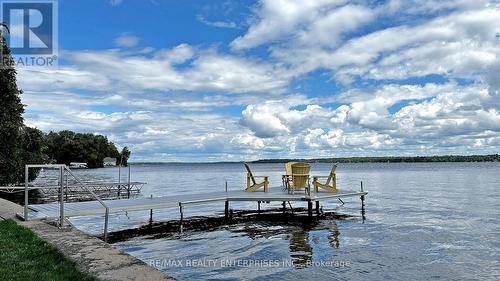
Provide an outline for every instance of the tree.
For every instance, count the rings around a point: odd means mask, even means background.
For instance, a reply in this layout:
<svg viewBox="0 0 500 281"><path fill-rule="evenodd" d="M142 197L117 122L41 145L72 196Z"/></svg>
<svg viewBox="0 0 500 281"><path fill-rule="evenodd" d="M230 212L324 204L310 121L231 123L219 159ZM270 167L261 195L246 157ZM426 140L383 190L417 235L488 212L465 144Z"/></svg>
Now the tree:
<svg viewBox="0 0 500 281"><path fill-rule="evenodd" d="M43 132L35 128L24 126L21 131L18 149L20 154L21 164L17 171L21 173L17 177L22 183L24 180L24 164L41 164L48 163L49 157L42 152L46 149L45 137ZM30 176L29 180L35 179L38 174L39 169L30 170Z"/></svg>
<svg viewBox="0 0 500 281"><path fill-rule="evenodd" d="M120 154L120 162L122 166L128 166L128 160L130 156L131 153L127 146L125 146L122 150Z"/></svg>
<svg viewBox="0 0 500 281"><path fill-rule="evenodd" d="M116 158L119 162L120 154L113 143L108 141L107 137L102 135L75 133L74 132L65 130L58 133L52 132L45 135L46 144L45 154L54 162L68 165L72 162L86 162L89 168L96 168L103 167L103 161L105 157L111 157Z"/></svg>
<svg viewBox="0 0 500 281"><path fill-rule="evenodd" d="M23 93L17 88L16 77L16 70L12 67L14 63L10 50L6 44L2 33L0 30L0 36L1 52L0 56L1 60L0 65L0 153L0 185L20 183L21 178L19 178L20 170L23 171L22 155L20 155L19 146L20 137L23 126L23 120L22 115L24 111L24 106L21 102L20 95ZM2 23L0 28L6 25Z"/></svg>

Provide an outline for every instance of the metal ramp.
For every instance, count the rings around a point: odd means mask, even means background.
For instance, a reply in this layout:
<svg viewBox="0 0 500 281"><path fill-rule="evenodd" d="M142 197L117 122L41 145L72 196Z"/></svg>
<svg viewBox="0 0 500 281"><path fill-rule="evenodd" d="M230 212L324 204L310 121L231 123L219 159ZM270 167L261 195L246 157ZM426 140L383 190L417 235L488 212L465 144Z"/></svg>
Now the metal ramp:
<svg viewBox="0 0 500 281"><path fill-rule="evenodd" d="M109 209L109 213L116 213L130 211L136 211L179 207L179 205L185 205L206 203L218 201L250 201L254 202L263 201L319 201L334 198L340 198L366 195L366 192L340 191L334 194L323 192L309 195L303 194L288 194L282 191L266 192L251 192L239 191L217 192L194 194L147 198L141 198L114 200L102 200ZM101 204L97 201L87 201L83 202L73 202L64 204L64 213L65 217L99 215L104 215L105 210ZM59 218L60 214L60 203L35 204L29 206L29 219ZM270 189L280 189L278 187Z"/></svg>

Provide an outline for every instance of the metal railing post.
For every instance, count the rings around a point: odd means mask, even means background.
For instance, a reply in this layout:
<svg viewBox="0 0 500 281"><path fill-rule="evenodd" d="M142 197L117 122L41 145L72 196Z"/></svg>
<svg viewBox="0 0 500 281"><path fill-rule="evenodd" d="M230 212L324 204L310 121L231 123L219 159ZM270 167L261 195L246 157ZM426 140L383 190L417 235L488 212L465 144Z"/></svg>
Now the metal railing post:
<svg viewBox="0 0 500 281"><path fill-rule="evenodd" d="M65 177L65 199L67 202L68 198L68 177L67 173L64 173Z"/></svg>
<svg viewBox="0 0 500 281"><path fill-rule="evenodd" d="M63 227L64 225L64 173L63 166L60 166L59 170L60 172L60 227Z"/></svg>
<svg viewBox="0 0 500 281"><path fill-rule="evenodd" d="M107 242L108 230L109 211L109 208L106 207L105 212L104 230L104 232L103 237L104 235L104 241Z"/></svg>
<svg viewBox="0 0 500 281"><path fill-rule="evenodd" d="M24 199L25 203L24 206L24 220L27 221L28 221L28 207L29 201L28 189L29 177L29 169L28 165L25 165L25 184Z"/></svg>
<svg viewBox="0 0 500 281"><path fill-rule="evenodd" d="M121 192L121 162L119 165L118 177L119 175L118 180L118 196L119 198L121 194L120 190Z"/></svg>

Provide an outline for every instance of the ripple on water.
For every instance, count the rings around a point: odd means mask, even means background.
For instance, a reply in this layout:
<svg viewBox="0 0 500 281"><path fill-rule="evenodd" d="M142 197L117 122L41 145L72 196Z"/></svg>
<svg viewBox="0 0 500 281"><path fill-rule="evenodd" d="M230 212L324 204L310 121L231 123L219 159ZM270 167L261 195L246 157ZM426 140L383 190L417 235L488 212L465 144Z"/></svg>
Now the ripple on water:
<svg viewBox="0 0 500 281"><path fill-rule="evenodd" d="M204 232L187 232L179 238L165 237L157 239L137 238L115 244L119 248L147 262L158 260L214 260L220 262L216 266L168 265L160 269L181 280L358 280L424 280L435 279L456 280L460 279L495 280L500 279L500 188L500 163L413 163L387 164L375 163L371 164L341 164L337 170L339 186L347 186L352 189L358 189L360 179L369 193L366 202L366 220L357 219L341 221L327 220L311 228L277 223L244 223ZM132 180L149 182L143 189L143 196L175 194L183 192L207 192L223 189L223 182L227 179L230 189L240 189L245 183L244 168L239 164L171 164L165 165L143 165L133 168ZM110 222L113 227L122 228L147 222L149 213L132 212L127 215L117 215ZM255 173L269 175L271 183L281 183L283 164L252 164ZM246 266L230 264L220 265L221 260L235 261L264 260L276 260L283 263L279 266ZM102 228L102 218L80 219L78 226L85 230L93 229L97 234ZM215 213L223 210L219 203L210 206L186 208L188 215ZM351 198L337 211L359 216L359 199ZM155 220L178 219L178 210L155 211ZM184 186L198 186L195 190L163 182L166 177L183 178ZM313 174L326 174L331 167L326 164L313 164ZM112 169L101 169L88 172L108 175L117 172ZM255 204L233 204L233 208L256 208ZM337 208L339 202L332 200L324 204L326 208ZM338 262L328 266L320 262Z"/></svg>

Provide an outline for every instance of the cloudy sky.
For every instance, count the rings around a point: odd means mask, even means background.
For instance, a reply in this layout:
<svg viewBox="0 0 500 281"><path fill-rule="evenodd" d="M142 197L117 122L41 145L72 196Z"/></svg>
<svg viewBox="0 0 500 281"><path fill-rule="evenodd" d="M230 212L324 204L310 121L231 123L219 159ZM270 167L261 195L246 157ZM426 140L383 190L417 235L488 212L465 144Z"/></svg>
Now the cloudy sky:
<svg viewBox="0 0 500 281"><path fill-rule="evenodd" d="M189 161L248 160L261 158L396 155L478 154L500 152L500 7L499 1L467 0L364 0L353 1L333 0L189 1L144 1L122 0L107 1L59 0L59 69L18 68L18 83L24 91L22 99L27 106L25 117L27 123L45 131L66 129L103 134L121 147L131 147L133 161Z"/></svg>

